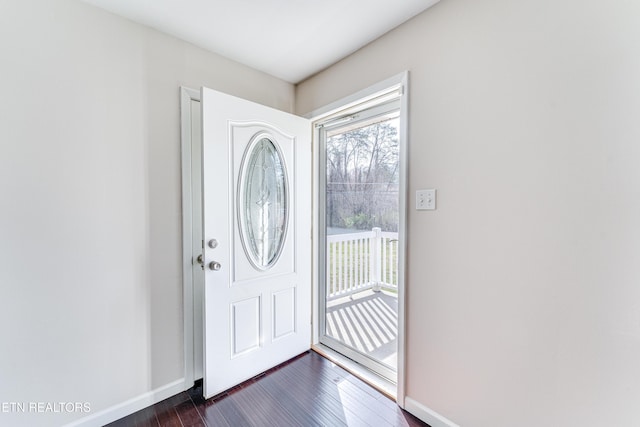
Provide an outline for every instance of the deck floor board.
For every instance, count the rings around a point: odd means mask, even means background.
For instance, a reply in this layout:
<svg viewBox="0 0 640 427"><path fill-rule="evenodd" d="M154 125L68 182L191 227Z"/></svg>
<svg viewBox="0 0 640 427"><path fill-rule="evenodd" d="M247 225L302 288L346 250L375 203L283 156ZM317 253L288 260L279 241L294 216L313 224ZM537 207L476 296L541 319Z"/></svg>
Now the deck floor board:
<svg viewBox="0 0 640 427"><path fill-rule="evenodd" d="M360 352L397 370L397 342L398 332L397 295L385 291L377 292L368 290L352 295L332 300L327 302L327 331L327 335Z"/></svg>

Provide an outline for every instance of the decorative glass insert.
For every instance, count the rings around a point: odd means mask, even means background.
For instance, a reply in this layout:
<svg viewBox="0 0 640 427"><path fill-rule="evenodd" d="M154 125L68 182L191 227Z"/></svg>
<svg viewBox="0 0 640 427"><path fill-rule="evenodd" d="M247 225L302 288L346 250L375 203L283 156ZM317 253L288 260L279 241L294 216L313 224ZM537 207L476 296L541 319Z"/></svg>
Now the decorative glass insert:
<svg viewBox="0 0 640 427"><path fill-rule="evenodd" d="M261 137L250 144L244 156L241 170L242 174L238 197L238 207L241 239L246 252L252 264L260 270L266 270L275 264L282 250L286 233L288 214L288 186L285 167L281 154L275 144L268 137Z"/></svg>

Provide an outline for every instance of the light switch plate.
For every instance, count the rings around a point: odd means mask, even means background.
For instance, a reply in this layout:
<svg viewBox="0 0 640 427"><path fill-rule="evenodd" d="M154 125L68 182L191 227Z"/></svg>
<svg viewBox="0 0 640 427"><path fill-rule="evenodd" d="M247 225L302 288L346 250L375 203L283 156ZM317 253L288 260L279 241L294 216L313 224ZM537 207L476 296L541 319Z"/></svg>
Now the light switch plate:
<svg viewBox="0 0 640 427"><path fill-rule="evenodd" d="M416 210L436 210L436 189L426 189L424 190L416 190Z"/></svg>

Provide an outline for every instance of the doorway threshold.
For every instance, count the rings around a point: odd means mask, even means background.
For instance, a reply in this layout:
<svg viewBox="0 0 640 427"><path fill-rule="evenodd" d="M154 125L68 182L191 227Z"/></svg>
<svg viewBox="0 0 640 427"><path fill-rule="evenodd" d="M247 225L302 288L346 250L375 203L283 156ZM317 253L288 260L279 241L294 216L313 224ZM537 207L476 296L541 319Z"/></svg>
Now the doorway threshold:
<svg viewBox="0 0 640 427"><path fill-rule="evenodd" d="M379 375L332 349L319 343L312 345L312 350L344 369L353 375L359 378L380 392L395 402L397 399L397 385L389 380Z"/></svg>

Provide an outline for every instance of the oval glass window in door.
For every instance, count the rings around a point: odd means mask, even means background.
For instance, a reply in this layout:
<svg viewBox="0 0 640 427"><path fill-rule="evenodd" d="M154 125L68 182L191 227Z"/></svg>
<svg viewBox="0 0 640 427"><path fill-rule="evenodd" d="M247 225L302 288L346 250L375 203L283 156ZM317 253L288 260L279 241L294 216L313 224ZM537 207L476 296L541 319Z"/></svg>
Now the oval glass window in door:
<svg viewBox="0 0 640 427"><path fill-rule="evenodd" d="M281 155L276 144L266 137L258 137L248 147L243 159L241 170L241 180L238 192L238 207L241 239L249 260L257 269L266 270L275 264L282 250L284 243L288 219L288 186L285 166Z"/></svg>

